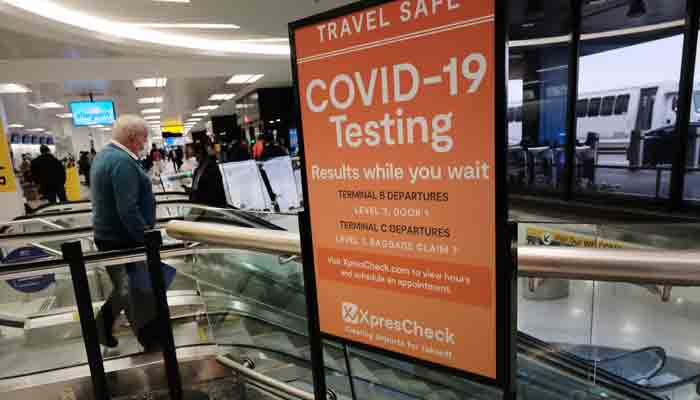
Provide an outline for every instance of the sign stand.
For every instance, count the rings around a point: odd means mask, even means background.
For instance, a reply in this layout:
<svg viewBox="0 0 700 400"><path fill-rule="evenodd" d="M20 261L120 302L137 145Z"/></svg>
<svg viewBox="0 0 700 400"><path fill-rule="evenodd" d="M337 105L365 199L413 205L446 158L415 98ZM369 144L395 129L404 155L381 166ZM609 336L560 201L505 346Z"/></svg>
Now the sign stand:
<svg viewBox="0 0 700 400"><path fill-rule="evenodd" d="M366 0L289 24L299 134L301 170L305 211L299 215L315 397L319 399L334 395L326 389L322 339L404 360L502 389L507 400L516 398L516 332L517 326L516 267L511 251L512 226L508 225L506 173L507 95L506 3L502 0L471 2L464 0Z"/></svg>

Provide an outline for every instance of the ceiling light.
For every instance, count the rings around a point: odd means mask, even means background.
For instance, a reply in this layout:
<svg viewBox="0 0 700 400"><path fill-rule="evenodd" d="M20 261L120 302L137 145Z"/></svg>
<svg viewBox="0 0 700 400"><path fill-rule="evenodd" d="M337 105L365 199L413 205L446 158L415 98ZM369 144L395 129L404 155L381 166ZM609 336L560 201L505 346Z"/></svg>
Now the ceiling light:
<svg viewBox="0 0 700 400"><path fill-rule="evenodd" d="M90 125L87 127L94 128L103 128L106 126L99 124L93 124L95 125Z"/></svg>
<svg viewBox="0 0 700 400"><path fill-rule="evenodd" d="M54 102L44 102L46 103L30 104L29 105L29 106L39 110L49 109L53 109L64 108L64 105L59 104Z"/></svg>
<svg viewBox="0 0 700 400"><path fill-rule="evenodd" d="M231 77L227 82L227 84L247 84L256 82L264 76L263 74L239 74Z"/></svg>
<svg viewBox="0 0 700 400"><path fill-rule="evenodd" d="M140 27L162 29L202 29L221 30L225 30L240 29L240 26L233 24L218 24L196 23L135 23L137 24L132 24L133 26Z"/></svg>
<svg viewBox="0 0 700 400"><path fill-rule="evenodd" d="M211 101L226 101L230 100L235 97L235 94L214 94L208 99Z"/></svg>
<svg viewBox="0 0 700 400"><path fill-rule="evenodd" d="M0 84L0 94L13 94L30 93L31 91L30 89L25 86L19 84L11 83L2 83L4 84Z"/></svg>
<svg viewBox="0 0 700 400"><path fill-rule="evenodd" d="M72 118L73 116L73 114L71 113L64 113L60 114L56 114L56 117L63 119Z"/></svg>
<svg viewBox="0 0 700 400"><path fill-rule="evenodd" d="M168 78L162 77L158 77L156 78L150 78L134 80L133 83L136 88L161 88L166 87Z"/></svg>
<svg viewBox="0 0 700 400"><path fill-rule="evenodd" d="M194 113L193 112L192 117L205 117L209 115L208 113L203 112L201 113Z"/></svg>
<svg viewBox="0 0 700 400"><path fill-rule="evenodd" d="M33 128L31 129L27 129L28 132L43 132L46 130L42 128Z"/></svg>
<svg viewBox="0 0 700 400"><path fill-rule="evenodd" d="M106 127L104 128L100 128L101 131L110 131L113 129L111 128Z"/></svg>
<svg viewBox="0 0 700 400"><path fill-rule="evenodd" d="M143 118L146 120L160 120L160 116L154 115L150 115L152 116L147 116Z"/></svg>
<svg viewBox="0 0 700 400"><path fill-rule="evenodd" d="M197 109L200 111L210 111L215 110L220 106L214 105L211 105L207 106L202 106Z"/></svg>
<svg viewBox="0 0 700 400"><path fill-rule="evenodd" d="M644 0L631 0L629 4L629 9L627 13L627 17L632 18L637 18L641 17L646 14L646 5Z"/></svg>
<svg viewBox="0 0 700 400"><path fill-rule="evenodd" d="M3 0L3 2L35 15L54 21L70 25L76 28L123 39L132 40L164 46L230 54L252 54L290 56L290 47L288 43L272 44L250 40L208 39L193 36L168 33L144 28L134 27L129 24L112 20L108 18L94 16L78 10L69 8L54 0Z"/></svg>
<svg viewBox="0 0 700 400"><path fill-rule="evenodd" d="M24 128L24 125L20 124L12 124L8 125L8 128Z"/></svg>
<svg viewBox="0 0 700 400"><path fill-rule="evenodd" d="M145 115L146 114L158 114L162 111L161 110L160 108L147 108L149 109L145 109L141 110L141 113Z"/></svg>
<svg viewBox="0 0 700 400"><path fill-rule="evenodd" d="M147 97L145 98L141 98L138 100L138 104L159 104L163 102L163 97Z"/></svg>
<svg viewBox="0 0 700 400"><path fill-rule="evenodd" d="M188 122L198 122L202 120L201 118L191 118L186 121Z"/></svg>

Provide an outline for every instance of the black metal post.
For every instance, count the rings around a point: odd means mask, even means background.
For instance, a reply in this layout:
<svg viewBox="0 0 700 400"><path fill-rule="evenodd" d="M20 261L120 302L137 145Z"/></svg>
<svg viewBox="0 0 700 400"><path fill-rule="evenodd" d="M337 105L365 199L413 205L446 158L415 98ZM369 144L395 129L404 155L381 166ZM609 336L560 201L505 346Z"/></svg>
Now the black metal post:
<svg viewBox="0 0 700 400"><path fill-rule="evenodd" d="M696 49L698 38L699 20L699 12L700 6L697 0L687 0L687 6L685 32L684 37L677 114L675 134L673 140L673 161L671 179L670 208L676 210L682 208L688 152L690 112L691 108L693 89L694 70L696 62Z"/></svg>
<svg viewBox="0 0 700 400"><path fill-rule="evenodd" d="M61 247L64 260L69 264L76 302L78 309L83 338L89 365L95 398L109 400L111 397L106 378L103 361L101 353L96 324L93 311L92 302L82 249L79 241L63 243Z"/></svg>
<svg viewBox="0 0 700 400"><path fill-rule="evenodd" d="M162 237L160 231L154 230L146 232L145 237L145 242L148 268L152 287L156 303L156 307L157 313L156 318L157 322L156 326L160 333L159 337L162 338L163 356L170 393L171 400L183 400L183 395L182 382L177 359L174 339L170 322L170 316L166 293L164 274L161 266L160 249L162 245Z"/></svg>
<svg viewBox="0 0 700 400"><path fill-rule="evenodd" d="M314 383L314 392L316 399L326 399L328 389L326 385L325 376L325 366L323 354L322 334L321 336L318 302L315 273L313 261L313 252L311 240L302 240L302 254L305 255L303 261L304 285L306 294L308 330L309 332L309 341L311 353L312 374ZM302 239L306 235L311 235L310 230L310 217L307 209L300 213L299 218L299 223L302 230Z"/></svg>
<svg viewBox="0 0 700 400"><path fill-rule="evenodd" d="M349 379L352 400L357 400L355 389L354 379L353 375L352 370L350 355L347 344L343 343L343 348L346 367L347 372Z"/></svg>
<svg viewBox="0 0 700 400"><path fill-rule="evenodd" d="M567 138L565 146L565 176L563 198L566 202L574 198L575 180L575 159L577 132L577 118L576 109L578 94L579 70L579 57L581 32L582 0L570 0L571 10L571 41L569 46L567 104Z"/></svg>

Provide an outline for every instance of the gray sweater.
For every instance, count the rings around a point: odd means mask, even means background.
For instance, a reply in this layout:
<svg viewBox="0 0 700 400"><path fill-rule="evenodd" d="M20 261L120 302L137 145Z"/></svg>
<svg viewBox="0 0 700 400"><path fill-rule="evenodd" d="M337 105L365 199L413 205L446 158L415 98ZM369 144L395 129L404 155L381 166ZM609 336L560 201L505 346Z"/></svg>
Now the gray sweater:
<svg viewBox="0 0 700 400"><path fill-rule="evenodd" d="M151 182L138 162L131 157L126 151L110 143L98 154L93 162L90 174L94 231L95 239L142 244L144 240L144 231L153 227L155 223L155 202Z"/></svg>

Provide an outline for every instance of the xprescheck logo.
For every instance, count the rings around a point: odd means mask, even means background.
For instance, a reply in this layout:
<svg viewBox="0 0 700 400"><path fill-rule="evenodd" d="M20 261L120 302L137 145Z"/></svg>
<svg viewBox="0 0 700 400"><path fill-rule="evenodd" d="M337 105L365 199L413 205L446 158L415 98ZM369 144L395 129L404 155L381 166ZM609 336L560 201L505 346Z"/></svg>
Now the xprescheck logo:
<svg viewBox="0 0 700 400"><path fill-rule="evenodd" d="M364 325L368 326L372 329L385 329L403 333L407 335L414 336L441 343L456 345L454 332L453 334L449 328L438 328L428 327L418 321L410 319L395 319L389 318L372 313L368 310L363 310L356 304L347 302L343 302L341 306L342 320L348 324L357 325Z"/></svg>

